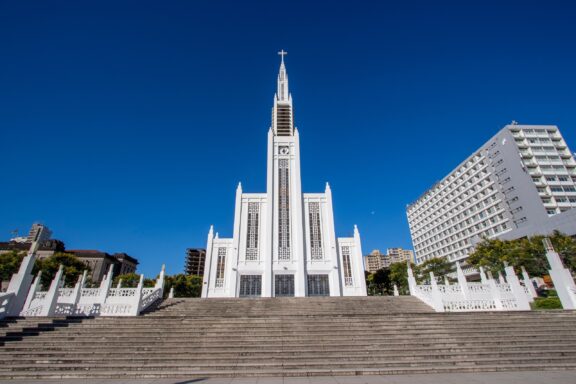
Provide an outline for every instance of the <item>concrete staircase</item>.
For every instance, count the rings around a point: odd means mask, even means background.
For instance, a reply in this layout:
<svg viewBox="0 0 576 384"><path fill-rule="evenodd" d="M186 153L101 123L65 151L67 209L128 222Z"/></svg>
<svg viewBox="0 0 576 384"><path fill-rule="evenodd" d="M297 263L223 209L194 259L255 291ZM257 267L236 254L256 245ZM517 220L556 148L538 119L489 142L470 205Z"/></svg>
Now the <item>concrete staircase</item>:
<svg viewBox="0 0 576 384"><path fill-rule="evenodd" d="M263 299L175 299L163 301L155 311L136 318L52 319L42 318L14 319L0 323L0 379L97 378L136 378L140 377L177 378L228 376L284 376L343 375L533 370L576 369L576 312L564 311L437 314L413 297L369 297L365 298L285 298Z"/></svg>

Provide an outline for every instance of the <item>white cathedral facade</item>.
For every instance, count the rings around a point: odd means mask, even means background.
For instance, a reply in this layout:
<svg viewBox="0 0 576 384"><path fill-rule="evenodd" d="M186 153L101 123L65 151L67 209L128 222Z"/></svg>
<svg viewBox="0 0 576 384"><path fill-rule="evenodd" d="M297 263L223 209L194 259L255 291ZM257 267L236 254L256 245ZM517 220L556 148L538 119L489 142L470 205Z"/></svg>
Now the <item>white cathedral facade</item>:
<svg viewBox="0 0 576 384"><path fill-rule="evenodd" d="M331 189L327 183L324 193L301 193L299 132L294 126L292 98L288 88L288 78L284 62L285 51L280 51L282 58L279 72L272 116L272 125L268 133L267 174L267 189L265 193L244 193L240 184L236 192L236 199L233 234L233 238L221 238L210 229L207 242L202 298L235 297L366 296L366 289L360 237L355 225L353 237L336 239L334 225Z"/></svg>

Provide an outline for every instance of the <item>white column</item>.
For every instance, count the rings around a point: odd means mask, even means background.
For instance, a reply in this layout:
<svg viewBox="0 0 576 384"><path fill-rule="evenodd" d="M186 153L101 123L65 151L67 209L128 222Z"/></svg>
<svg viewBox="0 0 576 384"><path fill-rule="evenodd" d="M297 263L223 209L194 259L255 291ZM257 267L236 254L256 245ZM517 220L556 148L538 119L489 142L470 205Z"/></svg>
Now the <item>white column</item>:
<svg viewBox="0 0 576 384"><path fill-rule="evenodd" d="M416 296L416 286L417 284L412 270L410 266L410 262L407 262L407 269L408 279L407 277L410 295L415 296Z"/></svg>
<svg viewBox="0 0 576 384"><path fill-rule="evenodd" d="M484 270L483 267L480 267L479 270L480 277L481 279L481 283L483 284L487 284L488 280L488 279Z"/></svg>
<svg viewBox="0 0 576 384"><path fill-rule="evenodd" d="M11 279L6 293L13 293L14 295L9 304L6 314L8 316L18 316L22 310L27 298L34 277L32 274L32 270L34 266L36 258L36 252L40 243L35 241L32 244L28 253L24 258L20 265L18 273L14 274ZM38 238L41 237L39 233Z"/></svg>
<svg viewBox="0 0 576 384"><path fill-rule="evenodd" d="M161 293L160 297L163 297L163 292L165 281L165 264L162 264L161 271L156 281L154 289L161 289Z"/></svg>
<svg viewBox="0 0 576 384"><path fill-rule="evenodd" d="M546 256L551 268L549 272L560 300L564 309L576 309L576 285L569 270L565 268L558 254L553 247L551 242L547 237L543 241L546 252Z"/></svg>
<svg viewBox="0 0 576 384"><path fill-rule="evenodd" d="M98 303L102 305L106 302L106 299L108 296L109 291L112 285L113 270L113 266L112 263L109 267L108 272L105 276L100 285L100 295Z"/></svg>
<svg viewBox="0 0 576 384"><path fill-rule="evenodd" d="M174 289L172 286L169 292L168 298L171 299L175 298L174 297Z"/></svg>
<svg viewBox="0 0 576 384"><path fill-rule="evenodd" d="M498 278L499 284L505 284L506 282L506 281L501 271L499 271L498 274Z"/></svg>
<svg viewBox="0 0 576 384"><path fill-rule="evenodd" d="M333 204L331 188L327 182L326 184L325 190L326 202L326 209L324 210L327 232L324 238L325 244L325 257L331 259L331 267L332 269L330 274L331 278L330 295L333 296L342 296L343 288L340 271L338 246L335 234L335 229L333 213Z"/></svg>
<svg viewBox="0 0 576 384"><path fill-rule="evenodd" d="M394 284L393 287L393 295L395 296L399 296L399 292L396 284Z"/></svg>
<svg viewBox="0 0 576 384"><path fill-rule="evenodd" d="M81 291L85 284L87 276L87 270L84 270L83 274L81 275L80 275L74 288L73 295L73 300L71 303L75 310L75 306L79 303L81 296Z"/></svg>
<svg viewBox="0 0 576 384"><path fill-rule="evenodd" d="M487 279L487 283L490 287L490 290L492 298L495 304L496 310L500 310L499 311L503 310L503 307L501 295L499 290L496 284L496 282L491 276L491 272L489 271L488 273L490 277L491 278Z"/></svg>
<svg viewBox="0 0 576 384"><path fill-rule="evenodd" d="M459 262L456 262L457 272L458 283L460 287L463 296L466 300L470 298L469 290L467 280L462 270Z"/></svg>
<svg viewBox="0 0 576 384"><path fill-rule="evenodd" d="M122 285L122 279L120 278L119 280L116 288L119 289L121 289Z"/></svg>
<svg viewBox="0 0 576 384"><path fill-rule="evenodd" d="M39 271L33 283L28 293L26 301L21 311L22 312L26 311L26 310L30 309L30 306L37 292L41 291L40 290L41 279L42 271Z"/></svg>
<svg viewBox="0 0 576 384"><path fill-rule="evenodd" d="M538 296L534 287L524 266L521 267L521 268L523 279L524 284L527 288L530 293L531 297L534 298L538 297Z"/></svg>
<svg viewBox="0 0 576 384"><path fill-rule="evenodd" d="M133 304L130 313L131 316L138 316L140 312L141 303L144 278L144 274L141 274L138 286L137 286L135 294L133 298Z"/></svg>
<svg viewBox="0 0 576 384"><path fill-rule="evenodd" d="M442 299L442 295L437 285L436 279L433 273L434 272L430 272L430 281L432 289L431 295L434 308L435 312L443 312L445 311Z"/></svg>
<svg viewBox="0 0 576 384"><path fill-rule="evenodd" d="M449 280L447 276L444 276L444 283L446 286L450 286L450 284Z"/></svg>
<svg viewBox="0 0 576 384"><path fill-rule="evenodd" d="M209 231L207 239L207 244L205 261L205 265L203 279L202 292L201 297L205 298L209 297L210 282L212 281L211 275L216 272L212 270L213 243L213 227L211 224Z"/></svg>
<svg viewBox="0 0 576 384"><path fill-rule="evenodd" d="M271 127L268 132L267 163L267 189L266 206L267 212L266 227L261 229L265 237L264 246L260 251L260 257L263 258L264 266L263 280L267 280L266 284L270 289L270 295L272 295L273 287L273 265L275 246L273 235L275 208L276 210L274 191L274 148L273 131Z"/></svg>
<svg viewBox="0 0 576 384"><path fill-rule="evenodd" d="M55 312L59 293L60 283L63 276L63 267L64 266L60 265L59 269L51 283L50 287L45 297L43 305L41 310L38 314L38 316L46 317L47 316L53 316Z"/></svg>
<svg viewBox="0 0 576 384"><path fill-rule="evenodd" d="M530 305L526 294L523 287L522 287L518 278L515 273L514 268L510 266L505 267L506 278L509 285L512 293L517 301L518 306L518 310L531 310Z"/></svg>
<svg viewBox="0 0 576 384"><path fill-rule="evenodd" d="M242 216L242 210L243 206L242 201L242 188L241 183L239 183L236 191L235 204L235 208L233 232L232 246L227 256L228 262L226 263L225 282L225 286L228 290L228 297L237 297L238 277L238 266L240 251L240 231ZM264 297L265 290L262 286L262 294Z"/></svg>
<svg viewBox="0 0 576 384"><path fill-rule="evenodd" d="M356 225L354 225L354 234L355 250L354 259L350 261L354 264L352 265L354 272L354 279L358 281L354 284L356 288L356 294L360 296L367 296L365 277L363 263L363 259L361 243L360 235L358 229Z"/></svg>
<svg viewBox="0 0 576 384"><path fill-rule="evenodd" d="M294 127L294 158L291 175L292 179L290 184L292 188L291 193L291 201L293 204L291 209L293 221L291 224L292 238L292 257L296 260L295 293L296 297L302 297L306 296L306 280L305 282L306 271L304 239L304 234L303 230L304 226L303 215L303 198L301 188L300 159L299 134L298 130Z"/></svg>

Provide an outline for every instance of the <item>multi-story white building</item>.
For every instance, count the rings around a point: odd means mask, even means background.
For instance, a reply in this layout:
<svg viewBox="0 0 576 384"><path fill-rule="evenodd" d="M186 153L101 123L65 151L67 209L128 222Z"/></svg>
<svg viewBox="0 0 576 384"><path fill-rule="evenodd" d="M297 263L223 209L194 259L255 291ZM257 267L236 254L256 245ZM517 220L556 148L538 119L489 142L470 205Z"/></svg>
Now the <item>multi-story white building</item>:
<svg viewBox="0 0 576 384"><path fill-rule="evenodd" d="M244 193L240 185L237 190L233 238L222 239L210 229L207 242L202 297L342 296L366 296L366 290L360 238L357 228L351 238L335 238L331 190L327 184L324 193L301 193L299 132L293 125L293 113L292 98L288 88L288 81L283 50L272 116L272 125L268 132L267 183L267 193Z"/></svg>
<svg viewBox="0 0 576 384"><path fill-rule="evenodd" d="M542 126L520 125L514 122L505 127L439 182L421 196L418 200L407 207L407 213L417 264L435 257L444 257L451 261L464 260L473 249L475 244L483 238L503 237L508 239L558 229L572 235L576 232L575 214L570 209L576 207L576 163L557 126Z"/></svg>

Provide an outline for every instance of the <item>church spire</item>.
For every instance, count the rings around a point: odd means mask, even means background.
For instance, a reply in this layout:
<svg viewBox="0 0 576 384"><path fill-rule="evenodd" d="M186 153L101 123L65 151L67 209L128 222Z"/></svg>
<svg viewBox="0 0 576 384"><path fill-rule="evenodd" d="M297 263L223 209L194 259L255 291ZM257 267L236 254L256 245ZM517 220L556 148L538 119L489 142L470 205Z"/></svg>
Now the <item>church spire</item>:
<svg viewBox="0 0 576 384"><path fill-rule="evenodd" d="M277 54L281 56L281 62L278 76L277 85L277 92L276 96L278 101L288 101L289 99L288 78L284 61L284 56L287 55L287 51L282 50Z"/></svg>

